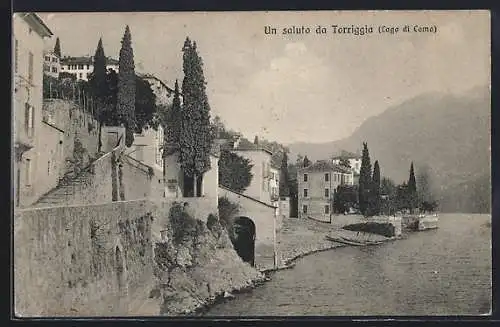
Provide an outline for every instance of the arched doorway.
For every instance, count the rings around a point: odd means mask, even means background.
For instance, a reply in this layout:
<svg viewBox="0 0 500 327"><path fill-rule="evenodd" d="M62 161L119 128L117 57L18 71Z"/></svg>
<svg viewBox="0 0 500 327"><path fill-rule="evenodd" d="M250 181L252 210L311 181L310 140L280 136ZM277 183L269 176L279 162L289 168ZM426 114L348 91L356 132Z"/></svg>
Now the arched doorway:
<svg viewBox="0 0 500 327"><path fill-rule="evenodd" d="M119 290L122 290L124 285L123 286L123 281L124 265L122 256L120 248L116 245L115 252L115 269L117 274L117 278Z"/></svg>
<svg viewBox="0 0 500 327"><path fill-rule="evenodd" d="M254 222L250 218L246 217L237 217L234 222L234 236L233 245L236 251L243 261L250 263L253 267L255 264L255 244L256 228Z"/></svg>

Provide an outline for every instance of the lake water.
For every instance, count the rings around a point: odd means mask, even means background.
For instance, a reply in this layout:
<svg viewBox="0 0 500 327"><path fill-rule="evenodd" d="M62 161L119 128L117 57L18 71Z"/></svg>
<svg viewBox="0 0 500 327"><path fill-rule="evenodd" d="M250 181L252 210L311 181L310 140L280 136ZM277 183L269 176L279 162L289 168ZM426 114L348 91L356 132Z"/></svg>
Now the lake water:
<svg viewBox="0 0 500 327"><path fill-rule="evenodd" d="M276 272L270 281L248 293L237 295L235 299L214 306L204 315L211 316L286 316L290 315L343 316L390 315L477 315L489 312L491 300L491 229L485 224L491 220L491 215L440 214L439 229L410 233L405 239L369 247L345 247L304 257L298 261L294 269Z"/></svg>

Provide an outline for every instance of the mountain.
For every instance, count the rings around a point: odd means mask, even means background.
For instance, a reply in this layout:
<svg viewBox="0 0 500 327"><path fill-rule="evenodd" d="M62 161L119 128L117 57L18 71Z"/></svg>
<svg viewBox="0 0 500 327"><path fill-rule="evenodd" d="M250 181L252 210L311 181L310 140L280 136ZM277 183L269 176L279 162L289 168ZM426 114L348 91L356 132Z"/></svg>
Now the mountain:
<svg viewBox="0 0 500 327"><path fill-rule="evenodd" d="M321 144L294 143L289 145L292 158L299 153L315 160L327 158L336 153L345 150L359 153L363 142L367 141L372 163L378 159L382 175L389 177L398 183L408 179L410 162L414 162L417 173L420 167L427 166L432 168L434 184L437 188L443 201L452 212L456 208L461 210L468 205L452 205L464 200L469 193L476 189L485 189L478 186L487 184L490 193L490 126L491 116L489 87L485 87L477 87L459 96L436 93L423 94L388 109L381 114L367 119L350 137L337 141Z"/></svg>

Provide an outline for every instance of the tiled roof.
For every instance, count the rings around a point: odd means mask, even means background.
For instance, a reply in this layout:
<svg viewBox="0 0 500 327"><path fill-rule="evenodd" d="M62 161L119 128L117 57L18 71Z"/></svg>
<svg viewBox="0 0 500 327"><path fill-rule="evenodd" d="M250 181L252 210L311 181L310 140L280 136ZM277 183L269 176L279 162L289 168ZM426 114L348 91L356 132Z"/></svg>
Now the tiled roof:
<svg viewBox="0 0 500 327"><path fill-rule="evenodd" d="M330 161L325 160L321 160L314 163L307 167L298 169L301 172L314 172L333 171L343 173L350 173L350 170L344 167L339 166L334 164Z"/></svg>
<svg viewBox="0 0 500 327"><path fill-rule="evenodd" d="M61 63L64 64L89 64L93 64L93 57L86 56L74 57L66 57L68 56L61 58ZM106 58L107 60L106 64L109 65L118 65L119 61L112 58Z"/></svg>

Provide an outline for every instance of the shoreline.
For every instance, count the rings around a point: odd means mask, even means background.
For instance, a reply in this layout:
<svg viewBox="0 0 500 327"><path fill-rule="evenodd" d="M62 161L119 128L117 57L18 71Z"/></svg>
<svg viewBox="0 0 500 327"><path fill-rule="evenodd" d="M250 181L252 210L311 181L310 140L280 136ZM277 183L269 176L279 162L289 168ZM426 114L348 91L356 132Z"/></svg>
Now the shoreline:
<svg viewBox="0 0 500 327"><path fill-rule="evenodd" d="M273 274L279 271L292 269L296 266L296 261L307 256L322 252L323 252L354 245L349 245L330 241L331 245L324 246L320 244L315 248L301 252L288 258L282 258L283 265L276 268L260 269L261 277L251 281L250 285L239 288L235 288L218 294L214 297L207 299L199 306L193 310L182 315L183 316L202 316L216 305L230 301L238 294L242 294L251 292L258 287L263 286L266 282L270 281ZM388 238L382 241L384 243L397 240L402 238L392 237L394 238ZM360 246L373 246L377 244L366 244Z"/></svg>

